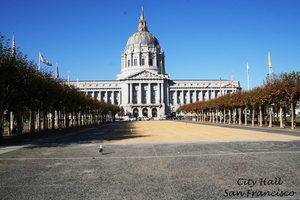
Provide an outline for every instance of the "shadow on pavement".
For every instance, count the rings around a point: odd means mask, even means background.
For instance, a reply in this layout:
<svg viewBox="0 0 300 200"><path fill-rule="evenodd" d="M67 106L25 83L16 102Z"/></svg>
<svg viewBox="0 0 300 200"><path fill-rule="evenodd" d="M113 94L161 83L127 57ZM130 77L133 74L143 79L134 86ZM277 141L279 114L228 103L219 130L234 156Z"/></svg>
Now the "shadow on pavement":
<svg viewBox="0 0 300 200"><path fill-rule="evenodd" d="M76 144L98 144L106 142L110 142L118 140L124 140L133 138L144 137L149 137L144 135L143 136L139 135L134 130L133 122L128 122L122 121L124 122L117 122L96 126L87 128L78 132L74 132L66 134L43 139L41 142L33 143L33 146L29 146L26 148L47 147L51 147L66 146Z"/></svg>

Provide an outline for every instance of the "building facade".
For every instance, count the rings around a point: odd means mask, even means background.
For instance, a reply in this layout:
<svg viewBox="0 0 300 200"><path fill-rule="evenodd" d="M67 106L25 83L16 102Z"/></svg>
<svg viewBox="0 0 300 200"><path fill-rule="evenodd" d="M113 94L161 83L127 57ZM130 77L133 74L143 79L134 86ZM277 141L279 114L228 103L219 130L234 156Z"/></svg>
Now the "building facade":
<svg viewBox="0 0 300 200"><path fill-rule="evenodd" d="M117 75L117 80L87 81L72 81L69 83L75 86L88 95L99 100L118 105L123 107L126 115L134 117L161 117L176 111L181 105L199 101L212 99L225 94L235 92L242 89L238 81L217 79L219 80L172 80L166 72L165 65L165 55L156 37L149 32L143 10L142 11L138 25L137 31L129 38L121 57L121 73Z"/></svg>

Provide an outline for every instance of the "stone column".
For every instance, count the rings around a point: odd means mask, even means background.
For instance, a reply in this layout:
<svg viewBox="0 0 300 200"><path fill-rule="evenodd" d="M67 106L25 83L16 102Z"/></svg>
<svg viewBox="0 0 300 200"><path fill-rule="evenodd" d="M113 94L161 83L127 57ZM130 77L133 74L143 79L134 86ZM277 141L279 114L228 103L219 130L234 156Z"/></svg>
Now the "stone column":
<svg viewBox="0 0 300 200"><path fill-rule="evenodd" d="M173 100L173 104L176 105L177 103L177 93L176 95L177 91L175 89L173 96L172 95Z"/></svg>
<svg viewBox="0 0 300 200"><path fill-rule="evenodd" d="M127 58L126 53L124 57L123 55L123 68L126 68L127 66Z"/></svg>
<svg viewBox="0 0 300 200"><path fill-rule="evenodd" d="M164 84L160 84L161 86L161 103L164 103Z"/></svg>
<svg viewBox="0 0 300 200"><path fill-rule="evenodd" d="M150 104L151 102L151 83L148 83L148 88L147 95L146 100L147 98L147 104Z"/></svg>
<svg viewBox="0 0 300 200"><path fill-rule="evenodd" d="M169 105L170 105L170 92L169 87L167 82L166 85L165 89L166 99L166 104Z"/></svg>
<svg viewBox="0 0 300 200"><path fill-rule="evenodd" d="M161 103L160 94L160 83L157 83L157 93L156 91L157 99L156 97L157 101L156 103L159 104Z"/></svg>
<svg viewBox="0 0 300 200"><path fill-rule="evenodd" d="M132 89L132 85L133 84L129 83L129 104L132 104L132 96L133 98Z"/></svg>

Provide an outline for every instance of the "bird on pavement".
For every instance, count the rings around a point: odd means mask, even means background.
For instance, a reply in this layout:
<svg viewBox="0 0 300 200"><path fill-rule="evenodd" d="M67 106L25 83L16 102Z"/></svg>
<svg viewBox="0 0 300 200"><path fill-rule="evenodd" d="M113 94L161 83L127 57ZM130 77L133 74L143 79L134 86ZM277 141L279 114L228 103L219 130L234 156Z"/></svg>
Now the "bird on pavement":
<svg viewBox="0 0 300 200"><path fill-rule="evenodd" d="M103 149L101 144L100 147L98 151L100 153L103 155Z"/></svg>

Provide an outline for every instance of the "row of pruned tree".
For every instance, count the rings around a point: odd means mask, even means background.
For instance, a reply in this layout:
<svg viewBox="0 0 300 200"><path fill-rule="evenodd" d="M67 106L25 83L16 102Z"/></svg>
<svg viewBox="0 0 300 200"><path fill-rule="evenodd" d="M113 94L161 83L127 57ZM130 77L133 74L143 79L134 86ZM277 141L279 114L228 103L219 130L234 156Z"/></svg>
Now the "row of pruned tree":
<svg viewBox="0 0 300 200"><path fill-rule="evenodd" d="M37 70L37 66L33 61L29 61L26 56L17 50L15 54L12 54L12 48L9 47L9 40L5 41L5 37L0 34L0 128L1 131L0 136L2 141L3 135L4 116L9 117L14 116L18 134L22 135L23 119L24 113L29 113L30 119L30 130L33 134L37 129L41 131L41 120L43 125L43 130L59 128L84 125L104 121L109 117L114 121L114 117L120 110L119 106L99 101L87 96L76 88L68 85L63 80L52 78L52 73L46 70Z"/></svg>
<svg viewBox="0 0 300 200"><path fill-rule="evenodd" d="M182 105L178 110L183 112L192 116L197 120L218 123L237 123L240 125L244 122L246 126L249 121L254 127L255 119L257 119L258 124L263 125L263 123L267 123L266 116L268 117L269 125L271 127L273 123L273 117L278 115L280 127L284 128L286 124L285 116L290 108L291 116L291 128L294 129L296 125L295 120L295 108L298 100L300 102L300 72L291 72L289 73L273 74L268 76L261 87L257 87L249 91L242 91L235 93L227 94L211 100Z"/></svg>

